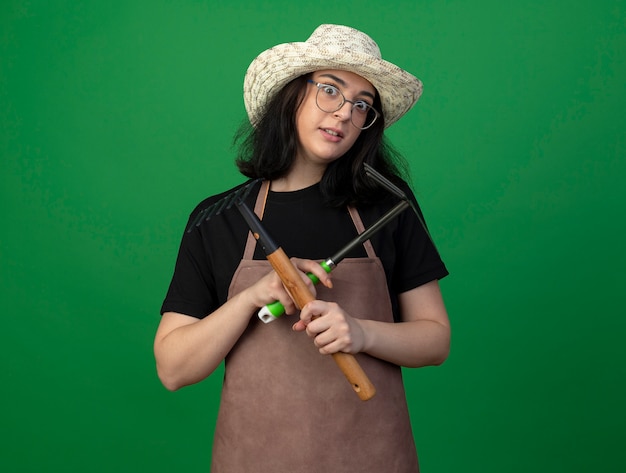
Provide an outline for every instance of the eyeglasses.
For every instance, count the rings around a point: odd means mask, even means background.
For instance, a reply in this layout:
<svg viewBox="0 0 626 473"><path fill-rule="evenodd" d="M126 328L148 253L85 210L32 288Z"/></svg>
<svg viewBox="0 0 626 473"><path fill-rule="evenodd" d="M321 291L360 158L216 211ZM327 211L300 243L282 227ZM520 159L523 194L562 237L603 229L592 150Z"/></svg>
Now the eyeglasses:
<svg viewBox="0 0 626 473"><path fill-rule="evenodd" d="M327 84L319 83L309 79L307 82L315 85L318 89L316 95L316 104L319 109L327 113L332 113L337 111L342 108L345 102L352 104L351 111L351 122L357 128L363 130L367 129L372 126L380 114L379 112L366 102L362 100L351 101L346 99L342 92L334 86Z"/></svg>

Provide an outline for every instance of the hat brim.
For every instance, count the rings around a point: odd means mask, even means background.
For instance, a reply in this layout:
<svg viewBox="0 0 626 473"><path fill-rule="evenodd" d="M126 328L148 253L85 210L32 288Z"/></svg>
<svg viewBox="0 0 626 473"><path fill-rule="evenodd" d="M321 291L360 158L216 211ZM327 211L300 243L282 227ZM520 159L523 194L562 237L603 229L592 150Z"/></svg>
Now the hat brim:
<svg viewBox="0 0 626 473"><path fill-rule="evenodd" d="M352 72L368 80L376 89L380 97L386 128L394 123L413 107L422 93L422 81L395 65L382 59L352 51L343 51L335 53L306 42L292 42L278 45L263 52L250 64L244 82L244 102L250 121L254 126L260 120L265 106L285 85L295 78L318 70L333 69Z"/></svg>

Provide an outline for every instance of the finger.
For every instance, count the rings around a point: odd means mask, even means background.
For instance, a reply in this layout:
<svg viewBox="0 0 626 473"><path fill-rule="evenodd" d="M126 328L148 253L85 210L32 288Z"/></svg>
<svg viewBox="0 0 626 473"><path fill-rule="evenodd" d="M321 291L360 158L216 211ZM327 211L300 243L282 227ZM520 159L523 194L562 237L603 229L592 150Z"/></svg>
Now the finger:
<svg viewBox="0 0 626 473"><path fill-rule="evenodd" d="M307 326L314 320L328 313L329 309L329 304L325 302L319 300L315 300L306 304L302 309L300 315L300 320Z"/></svg>
<svg viewBox="0 0 626 473"><path fill-rule="evenodd" d="M312 260L307 260L296 258L292 258L293 263L299 269L305 273L310 273L314 275L323 285L329 288L332 288L332 282L330 274L325 271L323 267L319 263Z"/></svg>
<svg viewBox="0 0 626 473"><path fill-rule="evenodd" d="M318 333L313 338L314 344L322 354L330 354L340 352L352 353L356 347L352 335L348 332L343 332L342 330L338 330L333 326ZM307 333L309 333L309 327L307 327ZM311 330L311 336L315 331Z"/></svg>
<svg viewBox="0 0 626 473"><path fill-rule="evenodd" d="M337 337L332 328L316 333L313 331L309 331L310 327L307 327L307 333L313 340L314 345L321 354L332 354L346 349L350 344L348 339Z"/></svg>
<svg viewBox="0 0 626 473"><path fill-rule="evenodd" d="M320 314L324 312L324 307L325 303L321 301L314 300L305 305L302 309L300 313L300 319L292 325L292 330L300 332L301 331L305 331L310 323L316 318L319 318Z"/></svg>
<svg viewBox="0 0 626 473"><path fill-rule="evenodd" d="M266 288L267 300L266 304L275 301L279 301L285 309L285 313L292 314L297 310L296 306L277 274L274 272L268 276L268 282Z"/></svg>
<svg viewBox="0 0 626 473"><path fill-rule="evenodd" d="M306 324L300 320L293 324L292 329L294 331L300 332L306 330Z"/></svg>
<svg viewBox="0 0 626 473"><path fill-rule="evenodd" d="M313 282L308 276L308 275L304 273L300 273L301 278L313 296L315 298L317 294L315 286Z"/></svg>
<svg viewBox="0 0 626 473"><path fill-rule="evenodd" d="M338 352L351 353L349 346L342 342L338 340L331 341L332 342L318 346L318 350L320 354L325 355L331 355Z"/></svg>
<svg viewBox="0 0 626 473"><path fill-rule="evenodd" d="M297 307L296 305L289 295L285 292L284 291L284 295L275 299L279 301L283 306L287 315L291 315L297 312Z"/></svg>

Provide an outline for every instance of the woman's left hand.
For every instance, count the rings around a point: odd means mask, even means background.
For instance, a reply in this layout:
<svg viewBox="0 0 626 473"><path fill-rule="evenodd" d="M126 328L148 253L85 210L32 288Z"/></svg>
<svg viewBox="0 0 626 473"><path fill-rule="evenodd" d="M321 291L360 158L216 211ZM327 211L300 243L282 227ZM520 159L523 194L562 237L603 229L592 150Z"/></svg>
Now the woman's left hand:
<svg viewBox="0 0 626 473"><path fill-rule="evenodd" d="M307 335L311 338L321 354L330 354L342 352L355 354L363 350L365 343L365 332L359 321L348 314L336 303L314 300L305 305L300 314L300 320L293 325L293 331L306 331Z"/></svg>

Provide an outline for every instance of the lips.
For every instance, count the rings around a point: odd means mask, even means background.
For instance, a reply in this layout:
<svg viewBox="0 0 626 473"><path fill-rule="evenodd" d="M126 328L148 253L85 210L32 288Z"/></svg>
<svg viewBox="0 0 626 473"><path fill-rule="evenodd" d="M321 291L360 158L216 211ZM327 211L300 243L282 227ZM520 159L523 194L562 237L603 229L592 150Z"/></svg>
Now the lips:
<svg viewBox="0 0 626 473"><path fill-rule="evenodd" d="M343 132L337 129L333 128L321 128L321 131L332 137L341 138L345 137L344 136Z"/></svg>

